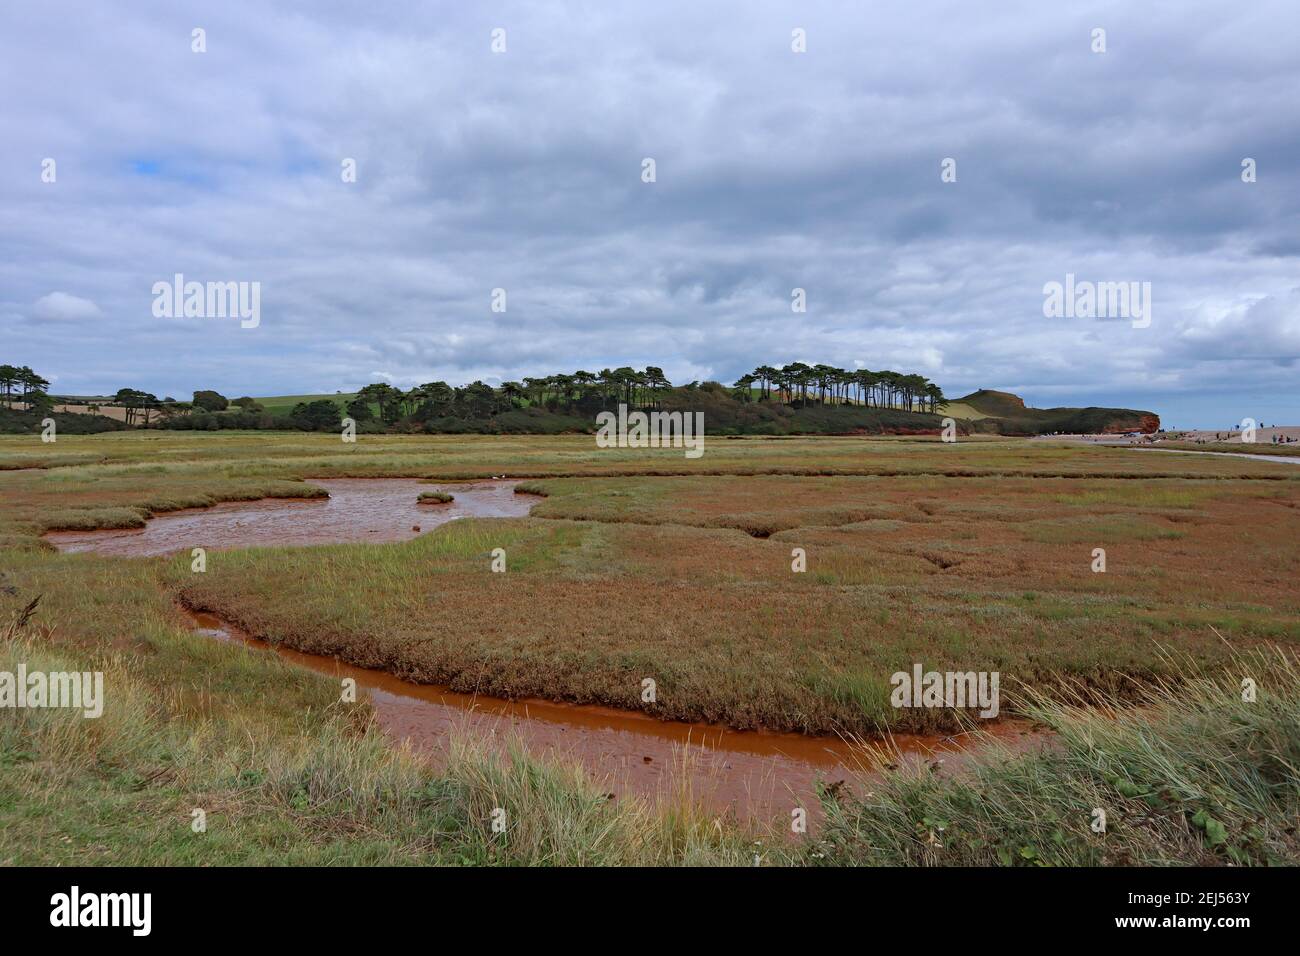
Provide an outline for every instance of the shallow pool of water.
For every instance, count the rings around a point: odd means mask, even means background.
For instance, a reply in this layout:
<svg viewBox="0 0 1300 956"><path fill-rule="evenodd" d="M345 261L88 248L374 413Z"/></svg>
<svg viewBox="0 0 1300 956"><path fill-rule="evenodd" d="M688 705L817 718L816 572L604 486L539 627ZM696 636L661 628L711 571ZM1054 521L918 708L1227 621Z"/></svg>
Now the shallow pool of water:
<svg viewBox="0 0 1300 956"><path fill-rule="evenodd" d="M45 538L63 551L130 556L150 556L201 547L210 550L255 546L310 545L355 542L387 542L407 540L449 521L464 517L525 517L539 496L515 494L516 481L482 481L462 483L428 484L415 479L310 479L307 483L327 490L329 499L263 499L247 502L226 502L206 508L163 513L149 519L143 529L50 532ZM418 504L420 493L443 490L455 496L449 504Z"/></svg>

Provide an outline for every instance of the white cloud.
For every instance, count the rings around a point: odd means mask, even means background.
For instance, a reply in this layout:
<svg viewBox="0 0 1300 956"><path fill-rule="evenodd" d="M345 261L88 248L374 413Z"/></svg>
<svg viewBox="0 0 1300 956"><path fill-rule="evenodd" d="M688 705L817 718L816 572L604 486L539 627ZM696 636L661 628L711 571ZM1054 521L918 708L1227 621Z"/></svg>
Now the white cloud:
<svg viewBox="0 0 1300 956"><path fill-rule="evenodd" d="M102 312L93 301L59 291L55 291L43 296L34 303L31 309L31 317L41 321L70 321L93 320L102 317Z"/></svg>
<svg viewBox="0 0 1300 956"><path fill-rule="evenodd" d="M1204 361L1223 361L1237 359L1261 359L1267 361L1290 363L1300 359L1300 287L1285 294L1263 296L1249 303L1222 310L1208 310L1181 331L1180 342L1187 351Z"/></svg>

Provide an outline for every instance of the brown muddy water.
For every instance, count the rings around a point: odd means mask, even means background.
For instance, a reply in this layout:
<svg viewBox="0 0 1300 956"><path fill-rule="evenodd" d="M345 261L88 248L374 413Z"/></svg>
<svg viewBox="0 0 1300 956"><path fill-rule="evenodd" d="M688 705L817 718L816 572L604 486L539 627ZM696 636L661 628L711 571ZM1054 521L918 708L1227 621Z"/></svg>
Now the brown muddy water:
<svg viewBox="0 0 1300 956"><path fill-rule="evenodd" d="M464 517L525 517L540 497L513 493L516 481L481 481L461 483L431 484L414 479L308 479L309 484L327 490L329 499L264 499L248 502L227 502L208 507L169 512L150 518L143 529L50 532L44 537L62 551L138 557L158 555L200 547L211 550L258 546L308 545L359 542L391 542L411 539L449 521ZM418 504L419 493L442 490L454 495L454 501L446 504Z"/></svg>
<svg viewBox="0 0 1300 956"><path fill-rule="evenodd" d="M898 752L887 756L839 738L734 730L718 725L665 721L631 711L535 699L509 701L454 692L440 687L408 682L385 672L359 668L325 656L309 654L261 641L214 615L181 608L197 633L274 653L287 662L339 680L353 677L359 690L368 692L379 727L396 743L405 743L438 761L454 734L499 741L518 740L530 754L577 761L614 796L634 794L653 801L687 795L715 812L731 811L741 818L787 818L795 807L803 807L812 821L820 817L815 785L847 784L848 791L860 793L862 782L896 759L928 762L937 772L954 769L987 738L969 734L956 736L896 735L890 739ZM1025 721L1010 720L988 726L987 732L1014 749L1026 749L1041 738Z"/></svg>
<svg viewBox="0 0 1300 956"><path fill-rule="evenodd" d="M396 743L405 743L437 762L455 733L502 741L518 739L531 754L577 761L615 797L633 794L652 800L676 798L684 793L715 811L731 810L741 818L786 818L794 807L804 807L814 821L819 815L815 785L846 782L851 792L887 759L927 761L938 770L956 766L983 738L898 735L891 739L899 754L889 758L838 738L732 730L723 726L664 721L631 711L534 699L512 701L462 694L258 640L210 614L183 609L196 633L275 653L287 662L338 679L351 677L370 698L379 727ZM310 479L310 483L329 491L329 499L264 499L168 513L149 519L144 529L49 533L46 537L61 550L130 557L160 555L180 550L408 540L458 517L525 517L539 497L514 493L515 480L430 484L413 479ZM1022 722L1002 721L987 729L1011 746L1027 746L1038 737ZM446 490L456 499L450 504L416 504L419 493Z"/></svg>

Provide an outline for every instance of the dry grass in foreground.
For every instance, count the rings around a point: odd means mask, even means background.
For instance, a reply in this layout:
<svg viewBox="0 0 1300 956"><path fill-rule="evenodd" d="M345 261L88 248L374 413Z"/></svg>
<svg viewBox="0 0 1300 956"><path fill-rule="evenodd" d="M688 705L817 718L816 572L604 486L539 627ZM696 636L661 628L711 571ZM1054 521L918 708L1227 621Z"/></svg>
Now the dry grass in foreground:
<svg viewBox="0 0 1300 956"><path fill-rule="evenodd" d="M31 599L0 594L0 670L13 672L21 661L31 671L104 671L107 703L102 718L87 720L76 710L6 708L0 712L0 865L751 865L754 843L768 832L719 821L687 800L656 808L637 800L612 801L577 767L536 761L515 746L502 755L499 743L462 739L441 771L393 745L369 724L369 705L340 705L337 683L263 655L194 635L172 623L169 605L142 567L106 574L77 594L62 594L24 614ZM115 625L106 629L86 613L112 610ZM506 832L493 832L493 810L505 810ZM206 832L192 830L195 808L206 813ZM789 862L797 849L791 845L768 862Z"/></svg>
<svg viewBox="0 0 1300 956"><path fill-rule="evenodd" d="M1162 682L1145 687L1136 710L1089 708L1068 692L1033 695L1026 710L1057 734L1052 745L1033 755L1011 755L992 739L977 763L956 777L940 778L924 767L908 766L878 782L866 798L827 802L828 823L811 858L820 863L855 865L1059 866L1300 865L1300 671L1295 656L1273 648L1235 655L1217 675ZM1257 698L1244 701L1242 680L1248 676L1257 684Z"/></svg>

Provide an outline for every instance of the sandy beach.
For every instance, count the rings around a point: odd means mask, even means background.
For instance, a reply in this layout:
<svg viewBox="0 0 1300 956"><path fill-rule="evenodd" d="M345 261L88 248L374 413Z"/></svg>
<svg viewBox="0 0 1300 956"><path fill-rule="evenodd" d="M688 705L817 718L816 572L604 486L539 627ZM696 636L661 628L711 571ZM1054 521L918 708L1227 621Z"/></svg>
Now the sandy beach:
<svg viewBox="0 0 1300 956"><path fill-rule="evenodd" d="M1191 430L1173 433L1167 437L1179 436L1181 440L1202 443L1224 442L1229 443L1243 443L1241 429L1231 431L1225 430ZM1275 439L1290 442L1300 442L1300 426L1272 426L1255 429L1255 444L1273 444Z"/></svg>

